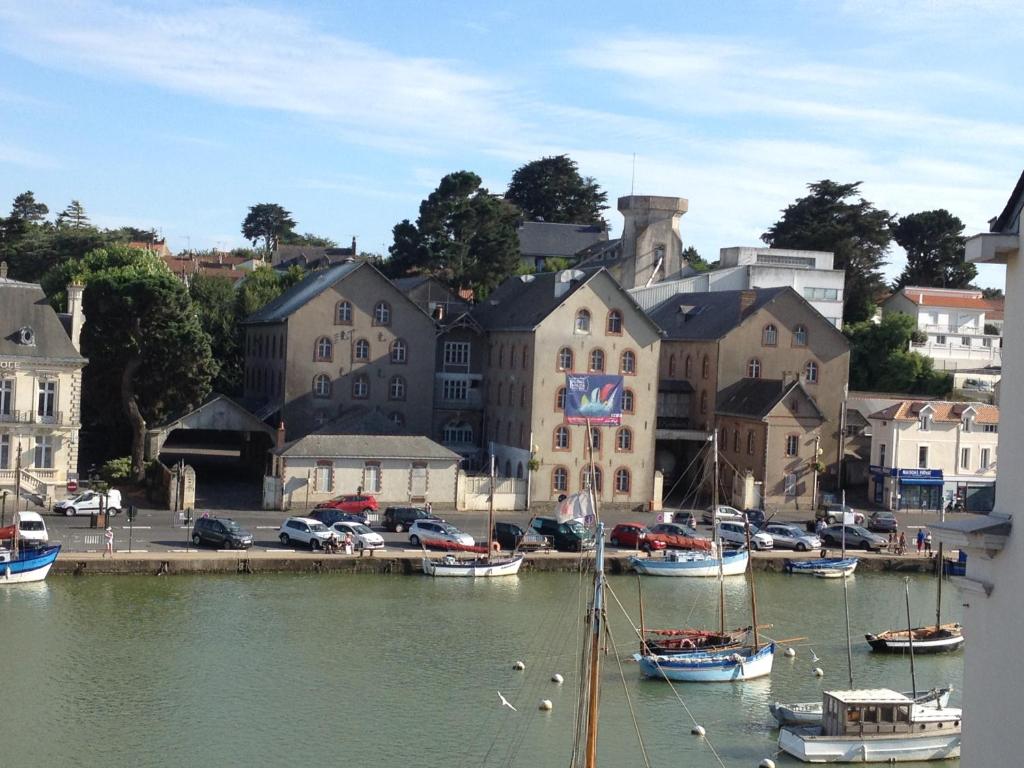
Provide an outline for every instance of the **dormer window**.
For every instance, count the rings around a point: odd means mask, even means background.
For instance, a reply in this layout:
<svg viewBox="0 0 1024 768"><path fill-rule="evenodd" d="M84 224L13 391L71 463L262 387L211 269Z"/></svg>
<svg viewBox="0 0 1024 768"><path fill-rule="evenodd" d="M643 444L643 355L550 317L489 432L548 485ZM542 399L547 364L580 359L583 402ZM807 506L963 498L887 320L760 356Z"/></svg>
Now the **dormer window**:
<svg viewBox="0 0 1024 768"><path fill-rule="evenodd" d="M930 413L922 413L919 418L919 427L921 431L928 431L931 419Z"/></svg>
<svg viewBox="0 0 1024 768"><path fill-rule="evenodd" d="M17 334L18 336L18 343L25 346L36 346L34 329L28 326L24 326L18 330Z"/></svg>

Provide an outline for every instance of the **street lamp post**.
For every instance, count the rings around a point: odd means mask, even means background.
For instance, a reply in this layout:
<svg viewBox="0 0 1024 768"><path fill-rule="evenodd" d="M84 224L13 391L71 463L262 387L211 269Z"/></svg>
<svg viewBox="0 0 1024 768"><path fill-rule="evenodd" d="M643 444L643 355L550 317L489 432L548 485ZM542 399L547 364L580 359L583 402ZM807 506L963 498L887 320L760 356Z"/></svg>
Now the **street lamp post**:
<svg viewBox="0 0 1024 768"><path fill-rule="evenodd" d="M5 527L6 500L9 493L6 489L0 492L0 528Z"/></svg>

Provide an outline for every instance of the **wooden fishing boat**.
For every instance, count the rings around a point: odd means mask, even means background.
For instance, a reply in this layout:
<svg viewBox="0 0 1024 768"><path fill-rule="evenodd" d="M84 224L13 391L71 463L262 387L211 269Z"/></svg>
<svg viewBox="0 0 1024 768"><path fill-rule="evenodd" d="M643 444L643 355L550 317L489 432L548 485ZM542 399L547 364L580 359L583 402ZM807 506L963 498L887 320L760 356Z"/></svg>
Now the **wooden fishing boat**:
<svg viewBox="0 0 1024 768"><path fill-rule="evenodd" d="M701 651L662 655L633 655L644 675L651 678L687 682L731 682L747 680L765 676L771 673L776 646L773 642L755 649L750 646L719 651Z"/></svg>
<svg viewBox="0 0 1024 768"><path fill-rule="evenodd" d="M769 705L769 711L780 726L795 725L820 725L823 711L823 702L820 701L793 703L774 702ZM915 703L924 706L928 705L943 709L947 706L952 689L947 687L934 689L916 697L912 692L903 692L904 696L913 699Z"/></svg>
<svg viewBox="0 0 1024 768"><path fill-rule="evenodd" d="M815 558L804 560L786 560L784 568L788 573L811 575L822 578L839 578L853 574L859 562L858 558Z"/></svg>
<svg viewBox="0 0 1024 768"><path fill-rule="evenodd" d="M642 652L653 654L670 654L696 650L715 651L738 647L748 642L750 627L741 629L729 630L724 632L689 628L677 629L643 629Z"/></svg>
<svg viewBox="0 0 1024 768"><path fill-rule="evenodd" d="M666 550L663 557L655 558L632 556L628 559L631 565L639 574L654 576L685 577L716 577L721 570L723 576L741 575L747 570L748 554L747 550L725 551L720 558L713 553L681 550Z"/></svg>

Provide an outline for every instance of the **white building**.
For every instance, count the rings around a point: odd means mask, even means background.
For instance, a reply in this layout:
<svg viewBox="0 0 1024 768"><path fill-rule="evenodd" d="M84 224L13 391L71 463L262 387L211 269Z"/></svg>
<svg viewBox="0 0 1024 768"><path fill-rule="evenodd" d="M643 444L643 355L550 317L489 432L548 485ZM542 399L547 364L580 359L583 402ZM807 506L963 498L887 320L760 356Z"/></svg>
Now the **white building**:
<svg viewBox="0 0 1024 768"><path fill-rule="evenodd" d="M842 269L833 269L834 253L828 252L749 247L730 247L720 249L720 267L712 271L696 274L632 289L630 293L640 306L646 310L679 293L687 293L781 287L790 286L794 289L838 329L842 326L845 273Z"/></svg>
<svg viewBox="0 0 1024 768"><path fill-rule="evenodd" d="M891 509L938 509L956 498L963 499L969 511L990 511L994 503L997 463L999 410L996 406L977 403L904 400L871 414L870 490L876 503Z"/></svg>
<svg viewBox="0 0 1024 768"><path fill-rule="evenodd" d="M965 647L964 712L969 713L964 725L962 760L963 766L1018 766L1024 753L1024 732L1015 713L1024 711L1024 691L1018 671L1021 638L1024 634L1024 535L1012 528L1015 510L1024 495L1024 410L1011 407L1003 410L1000 428L1000 446L1004 465L1011 470L1003 473L992 514L932 525L941 543L967 551L966 577L961 581L964 621L969 640ZM1006 308L1002 390L1009 394L1024 386L1024 266L1021 262L1022 212L1024 205L1024 177L1023 173L1001 214L990 222L990 232L968 239L965 259L977 263L1006 264Z"/></svg>
<svg viewBox="0 0 1024 768"><path fill-rule="evenodd" d="M905 287L886 299L882 305L883 314L906 314L915 318L917 329L928 338L924 341L911 343L910 349L931 358L937 370L975 369L1001 366L1001 339L999 335L985 333L985 324L991 324L987 315L998 311L1001 320L1001 310L993 300L985 299L980 291L975 290Z"/></svg>

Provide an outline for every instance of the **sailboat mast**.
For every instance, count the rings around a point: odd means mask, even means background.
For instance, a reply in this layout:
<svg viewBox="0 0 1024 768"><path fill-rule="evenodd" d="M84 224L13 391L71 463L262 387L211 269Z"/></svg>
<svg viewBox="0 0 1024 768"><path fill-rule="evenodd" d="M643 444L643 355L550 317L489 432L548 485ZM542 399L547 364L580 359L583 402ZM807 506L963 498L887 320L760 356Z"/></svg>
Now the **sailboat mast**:
<svg viewBox="0 0 1024 768"><path fill-rule="evenodd" d="M487 548L486 559L490 562L493 543L494 513L495 483L495 458L492 452L490 459L490 473L489 480L490 488L488 514L487 537Z"/></svg>
<svg viewBox="0 0 1024 768"><path fill-rule="evenodd" d="M594 590L593 603L591 609L591 636L589 645L588 692L586 737L584 753L584 768L597 768L597 758L598 714L600 697L599 682L600 652L600 641L603 630L604 544L604 524L598 522L596 532Z"/></svg>
<svg viewBox="0 0 1024 768"><path fill-rule="evenodd" d="M720 634L725 635L725 609L724 586L724 559L722 549L717 516L718 508L719 465L718 460L718 432L717 427L713 433L712 439L713 449L713 479L712 502L712 519L714 528L713 539L716 555L718 559L719 594L719 606Z"/></svg>
<svg viewBox="0 0 1024 768"><path fill-rule="evenodd" d="M752 635L752 651L756 653L759 645L758 626L756 603L756 598L755 581L753 573L753 559L751 551L750 530L750 522L746 520L744 525L748 560L747 572L751 605Z"/></svg>
<svg viewBox="0 0 1024 768"><path fill-rule="evenodd" d="M914 642L910 603L909 586L909 577L905 577L905 582L906 604L909 651L912 681L912 691L913 697L916 701L917 695L915 661L914 656Z"/></svg>
<svg viewBox="0 0 1024 768"><path fill-rule="evenodd" d="M938 552L938 561L937 565L938 577L937 600L936 607L936 631L941 627L941 612L942 590L942 584L944 573L944 562L943 545L940 540Z"/></svg>
<svg viewBox="0 0 1024 768"><path fill-rule="evenodd" d="M854 689L854 682L852 660L852 647L849 606L847 578L844 574L843 578L844 590L844 601L846 629L848 668L849 688Z"/></svg>

